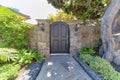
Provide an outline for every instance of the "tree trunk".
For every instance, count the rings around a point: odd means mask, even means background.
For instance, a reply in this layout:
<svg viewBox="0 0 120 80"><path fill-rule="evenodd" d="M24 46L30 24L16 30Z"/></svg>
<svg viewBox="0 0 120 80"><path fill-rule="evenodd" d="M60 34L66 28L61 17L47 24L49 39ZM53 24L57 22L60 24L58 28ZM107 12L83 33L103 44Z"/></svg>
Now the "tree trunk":
<svg viewBox="0 0 120 80"><path fill-rule="evenodd" d="M103 46L103 50L104 54L103 52L103 57L110 62L114 62L115 64L120 65L120 0L113 0L112 2L106 11L104 16L103 17L101 24L101 33Z"/></svg>

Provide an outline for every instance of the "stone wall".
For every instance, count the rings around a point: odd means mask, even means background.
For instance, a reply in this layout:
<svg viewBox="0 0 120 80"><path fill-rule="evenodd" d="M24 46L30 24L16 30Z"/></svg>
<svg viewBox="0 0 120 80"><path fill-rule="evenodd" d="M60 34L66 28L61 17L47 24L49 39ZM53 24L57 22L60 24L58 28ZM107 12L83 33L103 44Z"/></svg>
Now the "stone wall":
<svg viewBox="0 0 120 80"><path fill-rule="evenodd" d="M73 51L78 51L80 48L85 47L94 47L98 45L100 37L100 26L95 23L85 24L87 25L82 24L82 21L76 20L72 21L71 20L68 24L70 25L70 52L73 53ZM79 30L76 29L77 27L78 29Z"/></svg>
<svg viewBox="0 0 120 80"><path fill-rule="evenodd" d="M68 24L70 28L70 54L74 55L72 54L75 50L76 51L83 47L92 47L98 44L100 37L100 29L99 25L95 24L96 23L83 25L82 22L83 21L76 20L72 20L74 21L69 21ZM31 47L32 48L36 50L37 50L43 54L43 55L48 56L50 55L50 24L53 24L48 20L44 20L38 19L37 22L38 20L38 25L32 29L30 31L30 36L29 43Z"/></svg>

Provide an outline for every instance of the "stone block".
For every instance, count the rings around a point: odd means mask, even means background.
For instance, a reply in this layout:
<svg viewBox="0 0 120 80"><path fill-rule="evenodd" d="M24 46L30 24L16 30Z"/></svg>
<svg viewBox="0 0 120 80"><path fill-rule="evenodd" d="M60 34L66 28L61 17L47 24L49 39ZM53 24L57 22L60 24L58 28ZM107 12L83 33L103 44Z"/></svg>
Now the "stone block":
<svg viewBox="0 0 120 80"><path fill-rule="evenodd" d="M116 57L113 61L116 65L120 65L120 55Z"/></svg>
<svg viewBox="0 0 120 80"><path fill-rule="evenodd" d="M42 42L43 41L41 37L39 36L37 39L37 41Z"/></svg>
<svg viewBox="0 0 120 80"><path fill-rule="evenodd" d="M45 49L47 47L46 44L47 43L39 42L38 42L37 46L38 44L38 49Z"/></svg>

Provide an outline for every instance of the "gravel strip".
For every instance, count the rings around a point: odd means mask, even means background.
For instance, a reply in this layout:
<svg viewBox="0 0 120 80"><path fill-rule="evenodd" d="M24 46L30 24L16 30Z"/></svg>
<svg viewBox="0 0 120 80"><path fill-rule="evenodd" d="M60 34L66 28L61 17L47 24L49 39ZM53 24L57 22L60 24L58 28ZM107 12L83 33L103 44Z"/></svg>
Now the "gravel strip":
<svg viewBox="0 0 120 80"><path fill-rule="evenodd" d="M15 80L35 80L40 71L44 61L39 61L37 62L36 62L27 66L26 66L20 70L20 72L18 76Z"/></svg>

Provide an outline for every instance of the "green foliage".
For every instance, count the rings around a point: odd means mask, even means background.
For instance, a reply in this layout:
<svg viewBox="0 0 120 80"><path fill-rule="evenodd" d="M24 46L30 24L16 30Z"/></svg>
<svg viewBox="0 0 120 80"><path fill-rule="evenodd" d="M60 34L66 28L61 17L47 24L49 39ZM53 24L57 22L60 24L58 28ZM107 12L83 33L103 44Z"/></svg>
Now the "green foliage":
<svg viewBox="0 0 120 80"><path fill-rule="evenodd" d="M8 62L13 61L13 59L18 55L15 53L18 53L16 49L10 48L0 48L0 63Z"/></svg>
<svg viewBox="0 0 120 80"><path fill-rule="evenodd" d="M83 54L79 55L80 58L88 65L89 65L91 60L93 60L93 57L89 54Z"/></svg>
<svg viewBox="0 0 120 80"><path fill-rule="evenodd" d="M28 34L29 28L30 30L32 26L28 24L25 22L25 18L22 18L24 17L18 15L17 12L15 12L12 10L6 7L4 7L0 6L0 80L15 80L13 79L17 76L19 69L20 71L20 68L27 64L28 64L34 61L38 61L40 59L45 59L40 55L42 54L39 54L33 50L29 50L23 49L21 48L28 48ZM12 64L9 64L10 63Z"/></svg>
<svg viewBox="0 0 120 80"><path fill-rule="evenodd" d="M16 64L18 64L23 65L28 64L34 61L37 61L41 59L44 59L42 55L39 53L31 49L28 50L24 49L17 50L12 48L0 48L0 63L7 62L11 62L11 61L15 63Z"/></svg>
<svg viewBox="0 0 120 80"><path fill-rule="evenodd" d="M0 44L0 48L2 48L6 47L6 44L1 41Z"/></svg>
<svg viewBox="0 0 120 80"><path fill-rule="evenodd" d="M79 19L85 20L88 19L97 19L102 17L105 11L107 6L109 5L112 0L47 0L48 2L49 3L53 5L54 7L58 9L62 9L65 13L70 14L71 14L71 13Z"/></svg>
<svg viewBox="0 0 120 80"><path fill-rule="evenodd" d="M34 51L35 50L28 49L30 50L23 49L19 50L11 48L0 48L0 80L15 80L13 79L17 76L18 72L20 69L22 67L33 62L33 61L37 61L41 59L45 59L41 56L41 54ZM12 64L9 64L10 63ZM4 66L1 66L2 65Z"/></svg>
<svg viewBox="0 0 120 80"><path fill-rule="evenodd" d="M94 70L99 73L103 76L105 80L120 80L120 73L116 71L115 70L111 65L111 64L104 59L99 57L94 57L88 54L84 54L80 55L80 58L86 63Z"/></svg>
<svg viewBox="0 0 120 80"><path fill-rule="evenodd" d="M86 48L84 47L80 49L79 54L91 54L91 55L95 54L95 50L92 48Z"/></svg>
<svg viewBox="0 0 120 80"><path fill-rule="evenodd" d="M23 18L19 16L14 15L10 15L2 16L0 14L0 40L1 38L6 45L7 43L7 46L17 48L23 48L27 47L28 43L28 38L26 37L28 32L28 31L32 26L26 23L24 19L25 18Z"/></svg>
<svg viewBox="0 0 120 80"><path fill-rule="evenodd" d="M18 56L15 58L14 63L17 64L21 64L19 65L23 66L27 64L29 64L33 61L37 61L41 59L44 59L41 54L34 51L35 50L30 50L22 49L20 51L19 49Z"/></svg>
<svg viewBox="0 0 120 80"><path fill-rule="evenodd" d="M55 15L51 14L47 17L49 18L51 22L59 21L63 21L67 22L71 20L75 20L76 18L71 14L66 14L65 12L61 11L57 11L57 14Z"/></svg>
<svg viewBox="0 0 120 80"><path fill-rule="evenodd" d="M13 79L17 76L20 69L20 66L18 65L6 64L1 67L0 68L0 80L15 80Z"/></svg>

